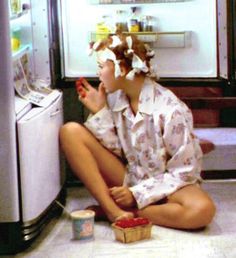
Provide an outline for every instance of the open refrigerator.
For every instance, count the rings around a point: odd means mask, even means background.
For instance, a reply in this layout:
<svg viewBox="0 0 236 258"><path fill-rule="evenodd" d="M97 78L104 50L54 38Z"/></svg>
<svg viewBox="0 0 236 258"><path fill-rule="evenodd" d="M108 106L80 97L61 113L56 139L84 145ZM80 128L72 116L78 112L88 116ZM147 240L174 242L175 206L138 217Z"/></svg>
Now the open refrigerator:
<svg viewBox="0 0 236 258"><path fill-rule="evenodd" d="M0 67L0 100L1 106L0 119L1 123L0 132L0 224L0 255L18 252L29 245L42 230L47 223L52 217L60 214L62 210L55 201L65 202L65 180L61 163L58 135L60 127L63 123L63 100L62 92L51 87L50 43L49 10L47 1L26 0L22 1L2 0L0 4L0 54L1 58Z"/></svg>
<svg viewBox="0 0 236 258"><path fill-rule="evenodd" d="M228 12L231 12L230 6L230 1L222 0L196 0L192 1L186 0L149 0L145 1L137 0L83 0L79 1L73 0L60 0L58 3L58 11L60 34L60 53L62 60L61 68L62 76L66 79L76 78L80 76L91 77L96 77L96 62L95 57L88 57L88 43L106 36L108 32L113 33L117 27L119 20L127 25L123 32L134 33L141 39L150 44L157 54L152 62L153 66L160 78L221 78L228 79L229 75L229 64L228 18ZM133 32L129 27L129 23L133 18L133 8L136 7L136 14L139 24L149 22L151 29L142 29L142 25L137 31Z"/></svg>

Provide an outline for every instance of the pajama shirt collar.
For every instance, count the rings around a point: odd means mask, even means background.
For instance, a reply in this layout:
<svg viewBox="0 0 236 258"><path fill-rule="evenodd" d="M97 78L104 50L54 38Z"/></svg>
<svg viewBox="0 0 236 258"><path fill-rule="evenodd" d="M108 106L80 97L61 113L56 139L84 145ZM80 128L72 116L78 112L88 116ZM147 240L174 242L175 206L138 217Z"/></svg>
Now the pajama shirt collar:
<svg viewBox="0 0 236 258"><path fill-rule="evenodd" d="M143 88L142 88L139 99L138 112L148 114L148 115L152 114L154 109L155 91L155 84L151 79L147 78L146 78L144 82ZM128 98L122 90L119 90L115 92L110 94L109 95L110 98L114 99L114 104L110 107L113 112L120 112L120 111L128 108L129 106Z"/></svg>

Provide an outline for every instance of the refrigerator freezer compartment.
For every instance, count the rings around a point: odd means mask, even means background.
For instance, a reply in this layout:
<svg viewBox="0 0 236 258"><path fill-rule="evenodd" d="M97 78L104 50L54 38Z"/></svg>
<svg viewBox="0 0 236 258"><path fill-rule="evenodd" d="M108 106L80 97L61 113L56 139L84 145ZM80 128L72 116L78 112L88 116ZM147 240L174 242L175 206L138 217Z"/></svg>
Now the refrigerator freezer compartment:
<svg viewBox="0 0 236 258"><path fill-rule="evenodd" d="M18 120L29 111L32 107L31 103L30 103L26 100L16 95L15 98L15 107L16 119Z"/></svg>
<svg viewBox="0 0 236 258"><path fill-rule="evenodd" d="M58 139L59 129L63 122L62 107L62 93L59 98L47 108L35 108L38 110L34 116L31 116L31 119L24 119L24 117L17 122L19 149L20 154L19 159L21 186L22 208L22 217L24 222L31 221L40 216L43 210L44 212L50 204L58 195L62 187L62 180L60 170L60 163L59 158L60 154L59 149L59 141ZM29 113L34 113L34 107Z"/></svg>
<svg viewBox="0 0 236 258"><path fill-rule="evenodd" d="M31 221L24 222L21 228L23 241L28 242L29 242L38 235L47 224L51 218L55 217L56 214L60 215L62 211L61 207L58 206L57 201L58 201L63 204L65 204L66 193L66 189L64 188L63 187L53 203L52 201L51 205L39 216Z"/></svg>

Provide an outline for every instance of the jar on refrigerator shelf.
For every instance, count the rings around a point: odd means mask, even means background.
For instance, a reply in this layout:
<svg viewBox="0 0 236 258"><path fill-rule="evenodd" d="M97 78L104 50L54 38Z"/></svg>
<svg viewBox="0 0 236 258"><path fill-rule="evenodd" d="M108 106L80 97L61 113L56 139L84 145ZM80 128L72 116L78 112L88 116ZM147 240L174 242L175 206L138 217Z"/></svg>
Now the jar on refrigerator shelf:
<svg viewBox="0 0 236 258"><path fill-rule="evenodd" d="M123 10L116 10L115 21L116 32L117 31L122 31L120 32L128 31L128 28L126 20L126 12Z"/></svg>
<svg viewBox="0 0 236 258"><path fill-rule="evenodd" d="M141 19L140 26L141 31L145 32L149 32L153 31L153 17L148 15L143 16Z"/></svg>
<svg viewBox="0 0 236 258"><path fill-rule="evenodd" d="M101 40L105 38L107 38L108 34L112 32L113 31L111 21L111 17L107 15L103 15L101 21L99 21L96 25L96 36L95 41Z"/></svg>
<svg viewBox="0 0 236 258"><path fill-rule="evenodd" d="M139 22L135 19L130 19L129 33L130 32L139 32Z"/></svg>
<svg viewBox="0 0 236 258"><path fill-rule="evenodd" d="M128 21L128 26L129 32L139 32L140 30L140 22L138 13L140 10L139 8L135 7L131 7L131 14Z"/></svg>

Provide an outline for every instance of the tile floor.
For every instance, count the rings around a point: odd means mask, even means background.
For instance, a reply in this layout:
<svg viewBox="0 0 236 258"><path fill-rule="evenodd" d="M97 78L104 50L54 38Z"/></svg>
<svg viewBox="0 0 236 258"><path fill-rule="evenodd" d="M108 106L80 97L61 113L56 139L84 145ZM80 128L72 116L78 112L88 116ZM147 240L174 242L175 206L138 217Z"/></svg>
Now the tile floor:
<svg viewBox="0 0 236 258"><path fill-rule="evenodd" d="M123 244L114 240L113 232L108 222L96 222L95 227L95 235L94 240L78 241L72 240L71 222L64 212L59 220L54 218L32 245L25 252L12 256L4 256L8 258L14 257L19 258L25 257L32 258L126 258L207 258L236 258L236 181L229 181L225 182L219 181L203 182L203 188L208 191L216 203L217 209L217 213L215 218L211 225L200 231L190 232L177 230L154 226L152 230L152 238L149 240L145 240L128 244ZM68 189L67 205L66 206L69 211L76 209L81 209L92 203L97 203L89 195L87 191L83 188L74 187Z"/></svg>

